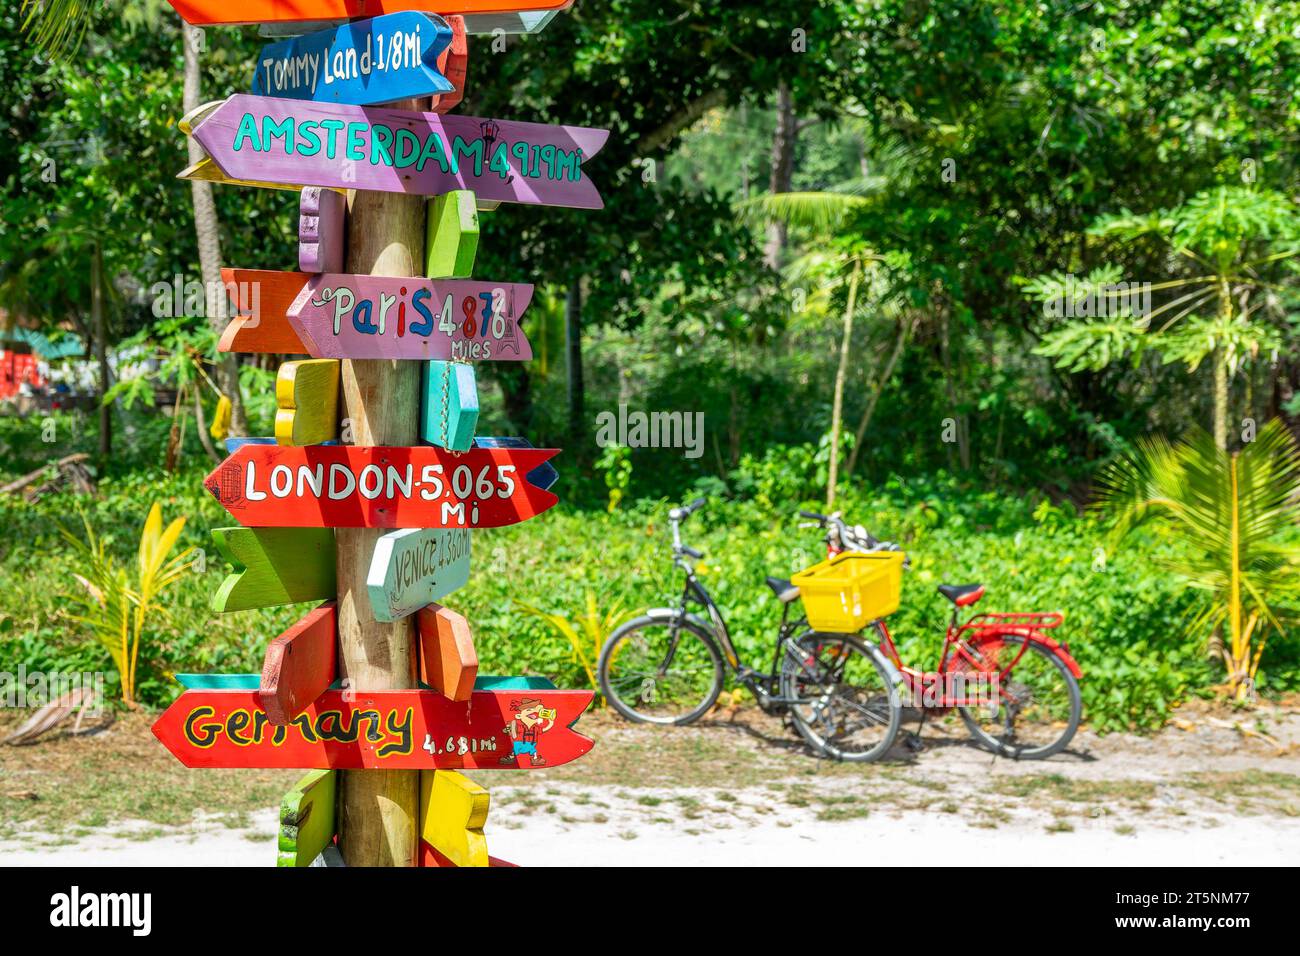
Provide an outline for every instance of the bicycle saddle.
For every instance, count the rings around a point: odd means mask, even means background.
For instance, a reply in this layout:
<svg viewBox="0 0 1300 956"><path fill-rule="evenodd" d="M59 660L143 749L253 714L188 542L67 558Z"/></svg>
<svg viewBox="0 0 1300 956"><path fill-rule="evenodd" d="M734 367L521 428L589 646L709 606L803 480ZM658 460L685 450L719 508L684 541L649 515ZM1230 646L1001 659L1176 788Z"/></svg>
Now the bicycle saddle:
<svg viewBox="0 0 1300 956"><path fill-rule="evenodd" d="M983 597L985 590L984 585L980 584L954 585L942 584L937 587L938 592L951 601L957 606L962 607L974 604Z"/></svg>
<svg viewBox="0 0 1300 956"><path fill-rule="evenodd" d="M788 603L799 597L799 588L793 585L790 580L767 576L766 581L767 585L771 588L778 600L784 603Z"/></svg>

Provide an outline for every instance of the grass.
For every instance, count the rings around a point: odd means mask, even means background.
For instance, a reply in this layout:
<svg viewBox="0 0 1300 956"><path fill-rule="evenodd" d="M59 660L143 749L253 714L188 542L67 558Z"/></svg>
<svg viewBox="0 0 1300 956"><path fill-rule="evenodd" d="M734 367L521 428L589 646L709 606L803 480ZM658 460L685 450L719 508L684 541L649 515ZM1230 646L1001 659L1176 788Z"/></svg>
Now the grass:
<svg viewBox="0 0 1300 956"><path fill-rule="evenodd" d="M1160 780L1080 778L1073 772L1037 772L1001 761L991 773L983 756L973 765L957 750L958 764L837 764L816 760L794 743L777 720L742 710L733 721L706 721L700 728L676 729L630 726L604 713L586 715L580 725L598 744L584 760L544 771L471 771L469 775L493 791L495 825L514 829L543 814L569 824L670 825L681 831L705 832L767 821L783 828L807 821L834 823L877 818L887 827L896 814L927 812L961 820L973 828L997 829L1016 822L1038 821L1052 833L1069 832L1079 820L1106 821L1117 834L1140 818L1174 820L1187 816L1186 827L1207 824L1217 817L1256 812L1294 818L1300 805L1300 776L1265 767L1184 774ZM126 714L104 731L76 738L55 735L35 746L0 747L0 839L14 839L33 832L62 842L118 831L130 839L144 839L200 819L239 831L253 829L259 816L276 807L301 771L186 770L149 733L150 714ZM22 715L0 714L0 735Z"/></svg>

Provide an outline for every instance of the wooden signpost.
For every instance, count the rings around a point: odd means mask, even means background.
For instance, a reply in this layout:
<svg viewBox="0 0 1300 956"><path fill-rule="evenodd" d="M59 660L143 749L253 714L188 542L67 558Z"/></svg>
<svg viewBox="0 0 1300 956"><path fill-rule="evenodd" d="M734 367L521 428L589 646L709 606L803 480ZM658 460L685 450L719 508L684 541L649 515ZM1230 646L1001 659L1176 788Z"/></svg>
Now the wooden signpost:
<svg viewBox="0 0 1300 956"><path fill-rule="evenodd" d="M322 528L402 528L499 527L532 518L556 504L557 496L529 484L524 476L558 452L553 449L473 449L462 456L431 447L272 446L249 444L229 457L204 479L207 490L245 527Z"/></svg>
<svg viewBox="0 0 1300 956"><path fill-rule="evenodd" d="M188 23L200 26L251 24L268 24L329 21L435 8L443 15L464 14L468 33L491 33L498 29L511 33L534 33L540 31L558 12L568 9L575 0L436 0L352 0L168 0Z"/></svg>
<svg viewBox="0 0 1300 956"><path fill-rule="evenodd" d="M437 67L452 38L452 28L440 17L416 11L405 11L357 21L264 46L256 63L251 93L292 99L360 105L369 105L455 91L456 87Z"/></svg>
<svg viewBox="0 0 1300 956"><path fill-rule="evenodd" d="M334 601L328 601L308 614L270 643L266 654L259 687L259 697L271 723L277 726L284 726L300 714L334 683L337 674L335 650L337 633L337 609Z"/></svg>
<svg viewBox="0 0 1300 956"><path fill-rule="evenodd" d="M306 273L339 272L343 267L346 211L346 200L342 193L318 187L307 187L302 190L300 201L299 240L299 269Z"/></svg>
<svg viewBox="0 0 1300 956"><path fill-rule="evenodd" d="M481 448L521 449L530 449L534 446L526 439L519 437L479 436L474 439L474 446ZM533 470L527 473L525 477L529 483L545 490L549 490L559 479L558 473L550 461L544 462Z"/></svg>
<svg viewBox="0 0 1300 956"><path fill-rule="evenodd" d="M476 255L480 231L476 198L470 190L456 190L429 200L426 247L426 275L432 278L467 278L471 275Z"/></svg>
<svg viewBox="0 0 1300 956"><path fill-rule="evenodd" d="M277 865L283 867L307 867L332 844L337 833L336 814L337 773L332 770L313 770L300 779L281 802Z"/></svg>
<svg viewBox="0 0 1300 956"><path fill-rule="evenodd" d="M533 350L518 323L533 296L532 284L482 282L478 280L437 280L339 274L313 276L287 310L289 322L312 356L323 358L427 360L530 360Z"/></svg>
<svg viewBox="0 0 1300 956"><path fill-rule="evenodd" d="M464 586L468 582L471 554L471 532L465 528L440 529L434 528L416 528L388 533L378 539L367 577L367 588L373 614L377 620L386 622L401 619Z"/></svg>
<svg viewBox="0 0 1300 956"><path fill-rule="evenodd" d="M213 606L219 613L302 602L332 599L336 592L334 534L327 528L238 528L213 528L212 535L219 552L236 569L222 583L213 599Z"/></svg>
<svg viewBox="0 0 1300 956"><path fill-rule="evenodd" d="M472 365L460 362L430 361L421 370L421 401L420 438L431 444L454 451L467 451L472 447L479 411L476 374Z"/></svg>
<svg viewBox="0 0 1300 956"><path fill-rule="evenodd" d="M582 171L582 164L602 149L609 131L395 109L306 102L238 93L201 119L192 134L225 176L243 182L360 189L431 196L468 188L481 200L598 209L603 206L597 189Z"/></svg>
<svg viewBox="0 0 1300 956"><path fill-rule="evenodd" d="M593 699L593 692L573 690L475 691L464 704L433 690L349 691L330 689L286 726L274 726L255 690L186 690L153 724L154 735L186 766L194 768L431 769L530 769L564 764L589 752L593 741L570 729Z"/></svg>
<svg viewBox="0 0 1300 956"><path fill-rule="evenodd" d="M428 686L457 701L469 700L474 689L478 671L478 658L468 621L461 614L435 604L419 609L417 620L419 639L420 678Z"/></svg>
<svg viewBox="0 0 1300 956"><path fill-rule="evenodd" d="M223 268L222 274L223 281L232 298L237 314L227 327L218 344L219 351L259 354L307 354L307 349L287 320L287 311L312 277L306 273Z"/></svg>
<svg viewBox="0 0 1300 956"><path fill-rule="evenodd" d="M279 371L276 384L277 410L275 423L276 439L279 444L289 446L305 446L335 440L338 434L338 399L340 375L339 361L329 359L310 359L283 363Z"/></svg>
<svg viewBox="0 0 1300 956"><path fill-rule="evenodd" d="M432 112L446 113L459 104L463 97L466 79L468 60L467 25L464 16L451 15L446 20L452 32L451 40L438 59L437 68L453 86L452 91L434 96L431 101ZM526 30L507 32L530 32Z"/></svg>
<svg viewBox="0 0 1300 956"><path fill-rule="evenodd" d="M487 790L457 772L437 770L421 772L421 807L420 836L422 841L450 865L460 867L489 867L487 842L483 830L488 818L490 798Z"/></svg>
<svg viewBox="0 0 1300 956"><path fill-rule="evenodd" d="M313 768L286 796L281 808L278 865L510 866L486 853L487 792L455 769L543 769L583 756L593 744L571 728L594 697L591 691L559 690L542 676L482 677L469 620L439 602L468 582L472 530L524 521L555 505L553 449L534 449L524 438L475 438L479 402L473 361L527 361L532 350L519 324L533 286L471 279L479 238L479 212L506 202L599 209L602 200L583 167L606 143L607 131L448 114L465 94L469 33L539 31L568 0L170 0L188 21L199 25L257 23L273 37L252 67L253 92L201 105L177 124L199 146L181 177L258 188L299 190L298 271L222 269L235 314L218 342L221 351L299 356L279 369L275 438L232 437L226 458L204 485L243 526L214 530L218 548L234 567L213 602L220 612L315 601L297 622L268 643L262 674L176 674L185 690L153 726L157 738L188 767Z"/></svg>

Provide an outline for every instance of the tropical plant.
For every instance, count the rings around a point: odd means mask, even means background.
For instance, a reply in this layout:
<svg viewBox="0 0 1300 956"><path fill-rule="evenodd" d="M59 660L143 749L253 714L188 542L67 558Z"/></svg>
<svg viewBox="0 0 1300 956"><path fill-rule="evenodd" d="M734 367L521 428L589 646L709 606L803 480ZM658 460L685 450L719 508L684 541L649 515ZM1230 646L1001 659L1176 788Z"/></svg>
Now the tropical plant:
<svg viewBox="0 0 1300 956"><path fill-rule="evenodd" d="M1205 598L1190 625L1190 633L1200 637L1226 631L1228 639L1221 650L1232 695L1239 700L1251 697L1268 633L1282 631L1300 590L1300 546L1291 535L1300 516L1300 449L1281 421L1272 420L1239 451L1226 452L1204 431L1196 428L1186 440L1176 444L1159 437L1143 440L1135 453L1115 461L1100 477L1100 504L1111 513L1116 542L1147 519L1156 518L1183 547L1183 556L1166 560L1163 565Z"/></svg>
<svg viewBox="0 0 1300 956"><path fill-rule="evenodd" d="M826 491L827 509L833 508L836 495L840 455L844 392L853 333L854 316L858 306L858 294L868 270L881 260L856 234L842 232L840 227L851 212L871 202L863 193L880 187L880 181L873 179L847 184L840 191L798 192L767 194L743 201L739 208L751 216L806 229L827 242L791 265L790 270L808 272L818 268L829 273L814 301L843 286L846 290L841 339L834 383L830 432L830 459Z"/></svg>
<svg viewBox="0 0 1300 956"><path fill-rule="evenodd" d="M630 486L633 470L631 458L631 449L624 445L616 443L605 447L595 463L595 469L603 474L608 493L607 512L612 513L618 509L619 505L626 495Z"/></svg>
<svg viewBox="0 0 1300 956"><path fill-rule="evenodd" d="M68 615L69 619L89 629L91 633L107 650L118 673L124 704L134 709L140 646L146 634L146 626L162 592L189 569L192 547L170 557L186 521L184 517L176 518L164 530L160 505L155 501L148 514L139 541L134 579L127 569L119 566L84 514L82 518L85 531L84 541L60 525L59 530L83 562L82 573L73 574L85 593L68 596L79 609Z"/></svg>
<svg viewBox="0 0 1300 956"><path fill-rule="evenodd" d="M1034 352L1056 359L1057 366L1076 371L1101 369L1128 356L1136 361L1146 349L1158 351L1165 362L1180 361L1194 372L1208 357L1213 365L1213 433L1218 448L1227 448L1231 380L1258 354L1273 354L1285 344L1279 328L1252 320L1278 288L1261 274L1265 267L1300 255L1296 205L1279 192L1222 186L1195 194L1180 206L1146 215L1125 212L1100 218L1087 231L1094 236L1130 242L1149 236L1159 239L1200 274L1148 285L1147 291L1176 291L1174 298L1143 315L1133 314L1131 285L1118 282L1120 269L1113 265L1094 270L1081 280L1058 273L1040 275L1026 284L1026 293L1050 306L1066 305L1065 314L1074 316L1079 302L1098 306L1082 313L1086 317L1049 329Z"/></svg>
<svg viewBox="0 0 1300 956"><path fill-rule="evenodd" d="M595 593L589 590L585 592L586 609L580 617L577 629L564 614L548 612L519 601L514 602L521 610L547 621L554 629L568 640L573 652L573 660L580 664L588 679L592 688L598 688L596 666L601 650L609 634L632 616L624 610L622 600L618 600L602 615L598 609Z"/></svg>

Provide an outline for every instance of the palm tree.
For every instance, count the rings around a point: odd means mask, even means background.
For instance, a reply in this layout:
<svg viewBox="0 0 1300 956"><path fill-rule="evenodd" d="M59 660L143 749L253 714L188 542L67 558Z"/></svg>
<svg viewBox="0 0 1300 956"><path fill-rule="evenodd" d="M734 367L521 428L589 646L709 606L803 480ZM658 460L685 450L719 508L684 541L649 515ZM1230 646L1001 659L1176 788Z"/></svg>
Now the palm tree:
<svg viewBox="0 0 1300 956"><path fill-rule="evenodd" d="M1181 444L1154 437L1140 442L1136 453L1112 464L1100 477L1100 505L1111 513L1116 542L1146 520L1156 518L1183 547L1183 556L1166 562L1165 567L1204 595L1204 602L1189 631L1198 636L1226 631L1231 641L1221 649L1232 694L1239 700L1251 696L1268 632L1283 630L1284 608L1300 595L1300 546L1290 534L1300 518L1300 448L1281 422L1273 419L1239 451L1226 452L1205 431L1197 429Z"/></svg>
<svg viewBox="0 0 1300 956"><path fill-rule="evenodd" d="M837 191L816 191L767 194L743 201L738 208L752 217L802 228L823 240L815 250L792 263L787 272L794 274L810 274L829 268L830 279L815 298L824 301L838 288L847 287L845 307L842 317L842 332L833 395L826 507L831 510L836 496L842 428L843 398L859 291L867 270L881 259L857 237L841 235L839 227L851 212L871 202L863 193L879 188L882 182L878 177L846 184Z"/></svg>

